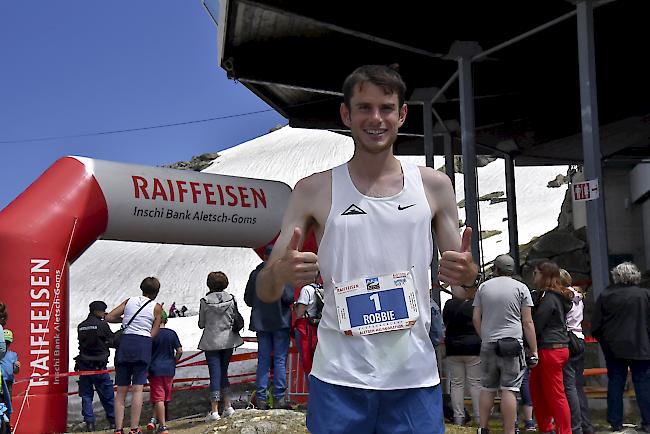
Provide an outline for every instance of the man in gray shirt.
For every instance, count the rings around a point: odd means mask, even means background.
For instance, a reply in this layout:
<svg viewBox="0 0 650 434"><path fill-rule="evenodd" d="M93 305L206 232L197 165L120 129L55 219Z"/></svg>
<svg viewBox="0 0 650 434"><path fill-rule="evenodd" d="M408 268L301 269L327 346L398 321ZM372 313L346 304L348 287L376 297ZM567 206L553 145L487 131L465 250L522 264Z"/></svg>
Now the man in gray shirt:
<svg viewBox="0 0 650 434"><path fill-rule="evenodd" d="M494 262L494 277L480 286L474 300L473 324L482 340L480 356L482 374L481 381L482 389L480 397L480 423L479 434L488 434L488 420L497 389L501 389L501 410L505 434L514 434L516 415L516 394L519 390L524 375L525 363L522 335L524 333L530 349L530 364L536 364L538 355L534 326L531 313L532 301L529 289L525 284L512 278L514 267L514 259L508 255L499 255Z"/></svg>

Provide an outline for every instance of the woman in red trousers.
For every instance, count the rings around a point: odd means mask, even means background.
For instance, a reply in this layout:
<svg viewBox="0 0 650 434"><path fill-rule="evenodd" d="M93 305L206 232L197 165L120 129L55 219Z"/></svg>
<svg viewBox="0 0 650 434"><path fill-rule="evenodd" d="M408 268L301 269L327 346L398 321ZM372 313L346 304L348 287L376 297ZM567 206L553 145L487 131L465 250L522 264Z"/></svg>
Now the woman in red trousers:
<svg viewBox="0 0 650 434"><path fill-rule="evenodd" d="M299 353L305 375L309 376L312 366L313 358L318 340L317 337L317 326L321 313L319 307L319 302L322 298L322 287L316 283L307 285L302 288L299 296L294 305L295 321L295 340Z"/></svg>
<svg viewBox="0 0 650 434"><path fill-rule="evenodd" d="M572 434L570 412L564 389L563 378L563 368L568 361L569 355L568 345L569 339L566 327L566 314L571 308L571 302L573 295L571 290L561 285L559 267L553 262L542 262L535 267L534 274L534 284L539 290L533 315L539 352L539 363L530 371L530 388L533 404L540 434L554 431L553 420L555 421L555 430L557 434Z"/></svg>

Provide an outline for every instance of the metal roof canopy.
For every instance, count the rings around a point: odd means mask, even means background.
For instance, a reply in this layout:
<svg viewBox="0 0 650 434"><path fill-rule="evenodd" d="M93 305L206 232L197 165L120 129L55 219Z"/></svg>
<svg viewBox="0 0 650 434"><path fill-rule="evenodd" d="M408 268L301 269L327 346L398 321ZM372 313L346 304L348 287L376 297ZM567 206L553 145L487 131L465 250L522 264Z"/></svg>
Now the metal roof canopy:
<svg viewBox="0 0 650 434"><path fill-rule="evenodd" d="M375 2L332 0L326 6L297 0L222 0L219 15L219 61L230 77L241 82L288 119L291 126L347 132L338 115L343 79L357 66L367 63L398 64L409 89L408 100L417 88L444 88L433 107L437 118L434 129L443 133L442 119L451 132L454 154L460 154L458 65L450 50L455 41L476 41L483 51L472 61L477 144L478 153L501 156L500 147L512 154L517 165L564 164L581 162L580 134L580 107L576 35L576 6L567 0L475 2L469 0L433 3L409 2L402 8L385 9ZM647 51L648 34L644 29L650 10L648 1L621 0L596 2L600 5L594 12L597 62L599 115L603 129L603 153L606 158L633 159L650 157L648 145L650 101L646 80L650 73L642 54ZM422 102L410 104L410 111L395 148L396 154L423 154ZM442 144L439 140L434 153L442 155Z"/></svg>
<svg viewBox="0 0 650 434"><path fill-rule="evenodd" d="M477 228L475 176L475 153L506 157L511 252L518 256L514 189L513 160L522 165L584 163L586 177L601 180L601 155L629 165L650 156L647 85L648 68L642 59L647 37L643 32L649 2L626 0L547 0L534 2L502 1L497 4L467 0L426 5L411 3L406 7L387 10L370 1L347 2L332 0L327 8L296 0L222 0L219 18L219 61L230 77L240 81L287 118L291 126L346 131L338 116L341 83L356 66L369 63L397 64L411 92L407 94L410 113L394 148L397 154L425 154L430 166L434 152L441 155L441 146L434 147L433 134L443 136L446 155L463 153L468 226ZM607 239L597 229L605 226L603 200L596 200L587 205L593 281L596 294L607 284ZM478 236L473 237L473 255L478 260ZM596 75L599 85L596 99ZM599 135L602 128L602 148Z"/></svg>

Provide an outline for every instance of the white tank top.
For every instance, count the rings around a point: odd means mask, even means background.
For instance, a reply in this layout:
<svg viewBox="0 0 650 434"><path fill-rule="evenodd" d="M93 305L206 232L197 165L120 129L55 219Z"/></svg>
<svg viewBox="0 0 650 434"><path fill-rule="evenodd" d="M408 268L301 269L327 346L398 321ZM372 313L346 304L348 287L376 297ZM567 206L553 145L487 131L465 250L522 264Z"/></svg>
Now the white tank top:
<svg viewBox="0 0 650 434"><path fill-rule="evenodd" d="M378 198L364 196L356 189L350 177L347 164L332 169L332 202L318 253L320 268L325 290L325 304L318 330L318 342L311 374L323 381L338 385L368 389L386 390L435 386L440 382L434 349L428 335L431 317L429 298L429 269L432 257L431 211L427 201L419 167L402 162L404 185L403 190L394 196ZM408 271L412 266L420 316L415 325L410 329L380 333L367 336L346 336L339 330L332 282L340 283L359 278L381 275L401 271Z"/></svg>
<svg viewBox="0 0 650 434"><path fill-rule="evenodd" d="M151 337L151 330L153 326L154 318L154 311L156 302L152 300L151 302L140 311L130 325L125 329L124 334L134 334L149 337ZM122 324L125 326L143 304L150 300L149 298L142 296L129 298L125 307Z"/></svg>

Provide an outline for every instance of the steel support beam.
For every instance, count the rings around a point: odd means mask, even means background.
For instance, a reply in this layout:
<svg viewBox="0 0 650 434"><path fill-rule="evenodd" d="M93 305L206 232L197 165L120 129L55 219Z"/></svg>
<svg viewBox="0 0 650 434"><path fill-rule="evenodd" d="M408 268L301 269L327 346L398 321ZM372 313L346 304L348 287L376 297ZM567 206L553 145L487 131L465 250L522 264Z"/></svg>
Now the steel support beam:
<svg viewBox="0 0 650 434"><path fill-rule="evenodd" d="M235 77L236 81L243 83L259 85L268 86L274 86L294 90L298 90L313 93L342 97L343 93L339 91L334 91L322 89L313 88L290 84L276 82L265 80L260 80L242 77Z"/></svg>
<svg viewBox="0 0 650 434"><path fill-rule="evenodd" d="M423 109L424 141L424 149L426 166L434 169L434 151L433 120L431 99L424 102ZM433 241L433 247L431 267L431 282L438 282L438 247L434 236ZM432 297L440 307L440 291L438 287L432 287Z"/></svg>
<svg viewBox="0 0 650 434"><path fill-rule="evenodd" d="M430 101L425 101L423 107L423 119L424 145L425 163L427 167L434 168L434 146L433 123L432 107Z"/></svg>
<svg viewBox="0 0 650 434"><path fill-rule="evenodd" d="M476 61L485 58L491 54L518 42L555 25L568 19L576 15L576 11L572 11L558 17L546 23L536 27L509 40L483 51L472 58L472 61ZM601 6L618 0L600 0L598 1L592 1L592 8Z"/></svg>
<svg viewBox="0 0 650 434"><path fill-rule="evenodd" d="M465 197L466 225L472 228L473 232L471 246L472 255L476 263L480 265L482 261L480 256L479 249L480 232L478 222L478 206L476 182L475 126L473 93L472 76L472 65L470 56L458 57L459 73L460 115L461 121L462 147L462 153Z"/></svg>
<svg viewBox="0 0 650 434"><path fill-rule="evenodd" d="M609 283L608 247L604 201L604 193L602 173L602 156L600 142L597 97L593 14L593 5L591 0L584 0L576 3L580 92L582 134L585 180L598 180L600 198L586 202L587 226L587 235L590 253L592 286L595 299Z"/></svg>
<svg viewBox="0 0 650 434"><path fill-rule="evenodd" d="M418 54L430 58L441 58L445 56L439 53L435 53L405 44L395 41L379 37L324 21L319 20L291 11L286 8L273 6L262 2L251 0L239 0L240 3L273 12L285 18L294 18L302 20L309 25L322 28L369 41L382 45L394 48L407 52Z"/></svg>
<svg viewBox="0 0 650 434"><path fill-rule="evenodd" d="M515 274L520 274L520 257L519 252L518 229L516 202L516 189L514 164L514 160L509 154L504 157L505 163L506 191L508 224L510 255L515 260Z"/></svg>
<svg viewBox="0 0 650 434"><path fill-rule="evenodd" d="M436 102L440 98L444 96L444 92L451 86L452 83L458 79L459 73L457 69L447 81L438 91L434 96L432 100L432 104Z"/></svg>
<svg viewBox="0 0 650 434"><path fill-rule="evenodd" d="M445 166L445 172L449 177L455 192L455 166L453 150L452 145L452 139L451 134L448 133L443 136L444 142Z"/></svg>
<svg viewBox="0 0 650 434"><path fill-rule="evenodd" d="M434 148L433 107L433 98L438 92L438 88L416 88L411 96L411 101L420 102L423 106L423 136L425 160L426 166L435 169L434 164ZM433 247L431 267L431 283L438 283L438 249L436 241L434 236L433 241ZM432 285L432 297L440 307L440 290L438 285Z"/></svg>

